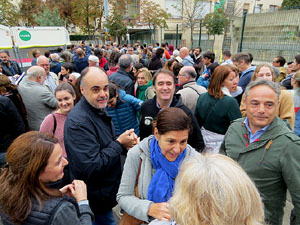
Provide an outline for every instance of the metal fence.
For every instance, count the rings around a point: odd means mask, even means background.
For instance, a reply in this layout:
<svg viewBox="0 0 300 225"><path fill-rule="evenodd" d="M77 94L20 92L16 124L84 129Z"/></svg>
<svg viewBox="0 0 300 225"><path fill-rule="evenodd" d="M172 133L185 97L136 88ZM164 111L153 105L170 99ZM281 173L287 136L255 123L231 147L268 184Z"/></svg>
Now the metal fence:
<svg viewBox="0 0 300 225"><path fill-rule="evenodd" d="M283 56L287 61L293 61L295 55L299 54L300 50L300 9L295 10L282 10L274 12L251 14L246 15L246 19L243 39L242 40L242 52L248 52L252 54L255 62L272 62L274 57L279 56ZM243 21L243 17L236 17L233 22L233 40L231 40L233 44L233 52L237 52L240 48L242 28Z"/></svg>

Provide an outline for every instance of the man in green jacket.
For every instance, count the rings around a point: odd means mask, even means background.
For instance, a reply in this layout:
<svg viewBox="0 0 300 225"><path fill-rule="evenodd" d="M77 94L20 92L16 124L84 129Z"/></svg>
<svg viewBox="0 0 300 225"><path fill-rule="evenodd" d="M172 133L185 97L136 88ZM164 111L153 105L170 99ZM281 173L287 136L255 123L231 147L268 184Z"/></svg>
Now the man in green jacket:
<svg viewBox="0 0 300 225"><path fill-rule="evenodd" d="M285 205L287 188L289 189L294 207L295 219L294 224L300 224L300 139L293 132L283 120L276 116L276 112L279 102L280 87L274 82L263 80L257 80L250 83L246 88L244 101L246 108L246 118L236 119L230 126L226 134L220 151L237 161L255 183L262 197L265 210L265 219L268 224L273 225L281 225L284 213L283 209Z"/></svg>

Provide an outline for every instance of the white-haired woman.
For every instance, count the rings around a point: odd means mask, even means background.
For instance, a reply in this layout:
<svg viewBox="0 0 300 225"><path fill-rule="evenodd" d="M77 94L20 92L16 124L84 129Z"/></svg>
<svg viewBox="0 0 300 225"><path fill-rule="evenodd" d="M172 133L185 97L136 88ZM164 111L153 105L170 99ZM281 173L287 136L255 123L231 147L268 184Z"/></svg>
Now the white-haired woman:
<svg viewBox="0 0 300 225"><path fill-rule="evenodd" d="M180 171L175 182L174 194L169 201L169 208L173 221L168 222L158 221L153 221L150 225L165 225L169 224L192 225L218 225L222 224L231 225L257 225L264 224L264 214L262 201L258 192L254 184L248 176L238 164L227 156L216 154L207 154L196 156L184 161L180 168Z"/></svg>

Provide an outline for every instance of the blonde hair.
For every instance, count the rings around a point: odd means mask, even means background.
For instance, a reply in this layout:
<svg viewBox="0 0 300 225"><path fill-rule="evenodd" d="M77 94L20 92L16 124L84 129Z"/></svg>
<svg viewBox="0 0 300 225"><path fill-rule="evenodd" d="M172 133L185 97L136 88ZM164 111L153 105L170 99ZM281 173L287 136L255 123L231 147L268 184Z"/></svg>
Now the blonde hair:
<svg viewBox="0 0 300 225"><path fill-rule="evenodd" d="M231 225L257 225L264 224L264 216L262 200L254 184L240 166L231 159L226 156L218 154L208 154L206 155L200 155L196 157L185 160L181 166L180 171L176 179L173 197L169 200L170 206L169 206L172 218L180 225L218 225L222 224Z"/></svg>
<svg viewBox="0 0 300 225"><path fill-rule="evenodd" d="M140 69L137 71L137 76L141 73L145 74L144 75L144 76L146 83L145 82L146 86L148 84L151 79L152 81L152 76L150 72L147 68L144 67Z"/></svg>
<svg viewBox="0 0 300 225"><path fill-rule="evenodd" d="M255 81L257 79L257 75L262 67L266 67L270 69L272 76L272 81L276 82L274 81L276 81L276 77L273 67L268 64L262 64L258 65L253 73L252 78L251 76L251 81Z"/></svg>

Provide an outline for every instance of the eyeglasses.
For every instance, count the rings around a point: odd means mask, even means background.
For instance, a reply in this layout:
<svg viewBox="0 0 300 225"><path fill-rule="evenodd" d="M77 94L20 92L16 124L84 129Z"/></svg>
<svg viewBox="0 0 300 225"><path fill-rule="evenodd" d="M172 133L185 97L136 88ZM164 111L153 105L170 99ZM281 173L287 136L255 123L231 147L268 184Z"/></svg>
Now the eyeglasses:
<svg viewBox="0 0 300 225"><path fill-rule="evenodd" d="M179 73L178 76L186 76L184 75Z"/></svg>

